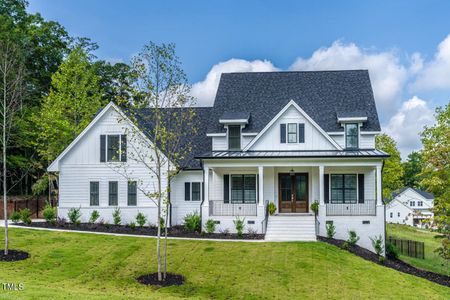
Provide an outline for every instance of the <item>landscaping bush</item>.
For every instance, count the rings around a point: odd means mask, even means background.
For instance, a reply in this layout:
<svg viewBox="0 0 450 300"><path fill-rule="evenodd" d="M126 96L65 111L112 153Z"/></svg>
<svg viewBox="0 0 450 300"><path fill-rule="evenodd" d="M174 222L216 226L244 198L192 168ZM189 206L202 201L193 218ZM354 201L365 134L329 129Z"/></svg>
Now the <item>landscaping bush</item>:
<svg viewBox="0 0 450 300"><path fill-rule="evenodd" d="M165 227L165 222L164 218L160 217L160 223L159 221L161 229L164 229Z"/></svg>
<svg viewBox="0 0 450 300"><path fill-rule="evenodd" d="M97 210L93 210L91 213L90 217L89 222L93 224L94 223L97 221L100 216L99 212Z"/></svg>
<svg viewBox="0 0 450 300"><path fill-rule="evenodd" d="M273 215L276 211L276 206L273 202L269 202L268 206L267 207L269 214L269 215Z"/></svg>
<svg viewBox="0 0 450 300"><path fill-rule="evenodd" d="M399 252L396 246L395 245L391 243L387 243L386 246L386 256L390 259L397 259L399 255Z"/></svg>
<svg viewBox="0 0 450 300"><path fill-rule="evenodd" d="M11 215L10 217L13 223L17 224L20 220L21 219L21 215L20 212L16 211L14 211Z"/></svg>
<svg viewBox="0 0 450 300"><path fill-rule="evenodd" d="M71 223L76 224L74 225L78 225L80 224L81 212L81 208L71 208L68 213L68 217Z"/></svg>
<svg viewBox="0 0 450 300"><path fill-rule="evenodd" d="M43 216L46 221L47 222L53 224L57 223L56 222L56 208L53 207L49 204L51 203L47 203L44 208L43 212Z"/></svg>
<svg viewBox="0 0 450 300"><path fill-rule="evenodd" d="M354 230L351 230L348 232L349 236L347 241L350 245L354 246L359 241L360 237L358 237L358 236Z"/></svg>
<svg viewBox="0 0 450 300"><path fill-rule="evenodd" d="M139 212L138 213L136 217L136 222L138 225L138 226L142 228L145 224L147 221L147 219L143 213Z"/></svg>
<svg viewBox="0 0 450 300"><path fill-rule="evenodd" d="M134 222L130 222L129 225L130 228L134 230L136 227L136 223Z"/></svg>
<svg viewBox="0 0 450 300"><path fill-rule="evenodd" d="M348 241L346 241L342 244L342 248L346 250L350 249L349 248L349 244Z"/></svg>
<svg viewBox="0 0 450 300"><path fill-rule="evenodd" d="M59 226L64 226L67 222L68 221L64 218L57 217L56 224Z"/></svg>
<svg viewBox="0 0 450 300"><path fill-rule="evenodd" d="M311 211L313 211L315 215L317 215L319 211L319 203L316 201L315 201L311 204L310 209L311 207Z"/></svg>
<svg viewBox="0 0 450 300"><path fill-rule="evenodd" d="M195 213L187 214L184 218L184 227L187 231L192 232L200 232L201 228L201 219L199 214L197 213L199 212L193 212Z"/></svg>
<svg viewBox="0 0 450 300"><path fill-rule="evenodd" d="M333 238L336 232L335 229L335 225L334 227L333 223L327 223L326 225L326 229L327 237L329 238Z"/></svg>
<svg viewBox="0 0 450 300"><path fill-rule="evenodd" d="M245 218L242 219L238 217L236 217L236 218L233 222L235 226L235 228L237 232L238 237L242 237L243 235L245 225Z"/></svg>
<svg viewBox="0 0 450 300"><path fill-rule="evenodd" d="M20 219L23 223L28 225L31 224L31 211L27 208L23 208L25 209L20 210Z"/></svg>
<svg viewBox="0 0 450 300"><path fill-rule="evenodd" d="M209 219L206 221L205 228L207 233L210 234L214 233L216 228L216 223L213 219Z"/></svg>
<svg viewBox="0 0 450 300"><path fill-rule="evenodd" d="M383 253L383 240L381 235L377 236L379 237L376 236L372 238L371 236L370 239L372 243L372 245L377 255L381 256Z"/></svg>
<svg viewBox="0 0 450 300"><path fill-rule="evenodd" d="M114 225L120 225L121 223L121 215L120 208L115 208L112 215L113 217L113 221Z"/></svg>

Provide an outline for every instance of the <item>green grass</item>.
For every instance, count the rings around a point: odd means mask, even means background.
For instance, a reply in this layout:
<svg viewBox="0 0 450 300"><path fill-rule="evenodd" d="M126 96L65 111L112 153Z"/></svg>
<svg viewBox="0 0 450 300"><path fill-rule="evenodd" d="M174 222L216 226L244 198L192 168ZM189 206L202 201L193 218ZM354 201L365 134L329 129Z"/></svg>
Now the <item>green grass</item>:
<svg viewBox="0 0 450 300"><path fill-rule="evenodd" d="M141 285L134 280L140 275L155 271L155 239L30 230L13 228L11 232L11 248L26 250L32 257L22 262L0 262L0 282L24 282L25 291L0 291L0 299L177 299L181 298L212 299L399 299L447 299L450 294L449 288L366 261L345 251L324 243L255 243L169 240L169 271L184 274L188 282L180 287L154 288Z"/></svg>
<svg viewBox="0 0 450 300"><path fill-rule="evenodd" d="M433 251L441 245L441 238L436 238L438 234L425 230L416 228L411 226L396 224L387 224L387 235L399 238L424 242L425 244L425 259L414 258L403 255L399 258L419 268L446 275L450 275L450 269L448 264Z"/></svg>

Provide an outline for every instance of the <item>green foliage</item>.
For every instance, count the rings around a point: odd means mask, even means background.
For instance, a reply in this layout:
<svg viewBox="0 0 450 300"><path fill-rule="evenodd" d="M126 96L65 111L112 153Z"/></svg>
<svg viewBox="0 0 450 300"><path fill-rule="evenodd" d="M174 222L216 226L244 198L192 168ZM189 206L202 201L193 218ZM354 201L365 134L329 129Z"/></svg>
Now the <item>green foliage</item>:
<svg viewBox="0 0 450 300"><path fill-rule="evenodd" d="M56 222L56 207L53 207L49 204L51 203L47 203L44 208L43 212L43 216L46 221L47 222L53 224L57 223Z"/></svg>
<svg viewBox="0 0 450 300"><path fill-rule="evenodd" d="M238 237L242 237L243 235L245 224L245 218L241 219L240 217L236 217L236 218L233 222L235 226L235 228L237 232Z"/></svg>
<svg viewBox="0 0 450 300"><path fill-rule="evenodd" d="M377 136L376 137L376 149L381 150L390 154L389 158L385 159L384 163L383 174L383 189L382 194L384 199L387 199L391 197L392 192L402 187L403 185L403 169L401 163L401 157L395 141L391 137L386 134L382 134Z"/></svg>
<svg viewBox="0 0 450 300"><path fill-rule="evenodd" d="M343 242L342 247L342 249L347 250L349 249L349 243L350 242L347 241Z"/></svg>
<svg viewBox="0 0 450 300"><path fill-rule="evenodd" d="M383 254L383 239L381 235L373 237L370 237L371 242L376 254L380 256L381 255Z"/></svg>
<svg viewBox="0 0 450 300"><path fill-rule="evenodd" d="M82 214L81 213L81 209L80 207L78 208L71 208L68 213L68 217L71 223L76 224L74 225L79 225L81 221L80 220Z"/></svg>
<svg viewBox="0 0 450 300"><path fill-rule="evenodd" d="M93 223L92 224L96 222L100 216L99 212L97 210L93 210L91 213L89 221L89 223Z"/></svg>
<svg viewBox="0 0 450 300"><path fill-rule="evenodd" d="M147 222L147 218L146 217L143 213L139 212L138 213L136 217L136 222L138 225L138 226L142 228L145 224Z"/></svg>
<svg viewBox="0 0 450 300"><path fill-rule="evenodd" d="M31 224L31 211L27 208L23 208L25 209L20 210L20 219L23 223L27 225Z"/></svg>
<svg viewBox="0 0 450 300"><path fill-rule="evenodd" d="M200 232L201 228L201 219L199 214L197 213L199 212L196 212L188 214L184 217L184 227L187 231L192 232Z"/></svg>
<svg viewBox="0 0 450 300"><path fill-rule="evenodd" d="M315 215L317 215L319 211L319 202L317 201L315 201L310 205L311 211L313 211Z"/></svg>
<svg viewBox="0 0 450 300"><path fill-rule="evenodd" d="M269 202L267 207L269 214L269 215L273 215L276 211L277 208L276 207L275 203L271 202Z"/></svg>
<svg viewBox="0 0 450 300"><path fill-rule="evenodd" d="M113 221L114 225L120 225L121 223L121 213L120 208L116 207L113 212L112 217L113 215Z"/></svg>
<svg viewBox="0 0 450 300"><path fill-rule="evenodd" d="M387 243L386 248L386 257L387 257L391 259L398 259L399 255L399 252L397 248L394 244L390 243Z"/></svg>
<svg viewBox="0 0 450 300"><path fill-rule="evenodd" d="M13 223L15 223L15 224L19 222L21 218L21 216L20 212L16 211L12 212L12 213L10 217Z"/></svg>
<svg viewBox="0 0 450 300"><path fill-rule="evenodd" d="M164 218L160 217L160 220L159 225L161 229L165 229L165 222Z"/></svg>
<svg viewBox="0 0 450 300"><path fill-rule="evenodd" d="M206 221L205 228L206 232L209 234L211 234L215 232L216 228L216 223L213 219L209 219Z"/></svg>
<svg viewBox="0 0 450 300"><path fill-rule="evenodd" d="M336 229L333 223L327 223L326 226L326 230L327 238L333 238L336 232Z"/></svg>
<svg viewBox="0 0 450 300"><path fill-rule="evenodd" d="M351 231L348 231L349 236L347 241L350 245L354 246L358 242L360 238L356 233L357 232L353 230L349 230Z"/></svg>
<svg viewBox="0 0 450 300"><path fill-rule="evenodd" d="M421 174L424 166L424 164L421 153L413 151L408 156L406 161L402 163L403 171L404 169L403 179L404 185L410 187L416 188L420 188L420 182L422 178Z"/></svg>
<svg viewBox="0 0 450 300"><path fill-rule="evenodd" d="M134 230L136 227L136 223L134 222L130 222L128 226L132 229Z"/></svg>
<svg viewBox="0 0 450 300"><path fill-rule="evenodd" d="M450 242L448 238L444 237L442 240L441 247L439 247L435 250L435 254L436 253L448 263L450 262Z"/></svg>
<svg viewBox="0 0 450 300"><path fill-rule="evenodd" d="M384 264L385 260L385 257L380 255L379 257L378 255L378 259L381 264Z"/></svg>

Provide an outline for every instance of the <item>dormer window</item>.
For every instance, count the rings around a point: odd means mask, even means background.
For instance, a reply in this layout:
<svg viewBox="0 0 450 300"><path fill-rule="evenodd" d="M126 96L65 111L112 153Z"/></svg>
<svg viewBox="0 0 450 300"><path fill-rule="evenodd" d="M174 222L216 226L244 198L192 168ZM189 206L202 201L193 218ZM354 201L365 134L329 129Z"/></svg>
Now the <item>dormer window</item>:
<svg viewBox="0 0 450 300"><path fill-rule="evenodd" d="M228 128L228 146L229 150L240 150L241 146L241 126L239 125L229 125Z"/></svg>
<svg viewBox="0 0 450 300"><path fill-rule="evenodd" d="M297 143L297 124L295 123L289 123L288 126L288 143Z"/></svg>
<svg viewBox="0 0 450 300"><path fill-rule="evenodd" d="M359 142L358 139L358 124L356 123L346 123L345 126L346 148L349 149L357 149L358 147Z"/></svg>

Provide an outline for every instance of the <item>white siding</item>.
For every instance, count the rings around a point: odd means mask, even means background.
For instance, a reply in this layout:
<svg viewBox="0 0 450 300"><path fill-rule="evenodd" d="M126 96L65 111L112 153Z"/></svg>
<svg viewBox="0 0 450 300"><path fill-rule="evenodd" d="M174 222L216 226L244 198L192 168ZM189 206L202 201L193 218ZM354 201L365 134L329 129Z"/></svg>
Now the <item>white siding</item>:
<svg viewBox="0 0 450 300"><path fill-rule="evenodd" d="M375 147L375 135L373 134L360 134L359 137L359 148L364 149L374 149ZM331 138L340 146L345 149L346 145L345 144L345 135L343 134L330 134Z"/></svg>
<svg viewBox="0 0 450 300"><path fill-rule="evenodd" d="M219 137L212 137L212 147L213 151L215 151L228 150L228 146L227 137L225 136L221 136Z"/></svg>
<svg viewBox="0 0 450 300"><path fill-rule="evenodd" d="M185 201L185 182L203 182L203 171L182 171L172 180L171 191L172 213L172 225L179 225L183 224L183 220L186 215L190 213L196 212L200 213L200 206L202 201Z"/></svg>

